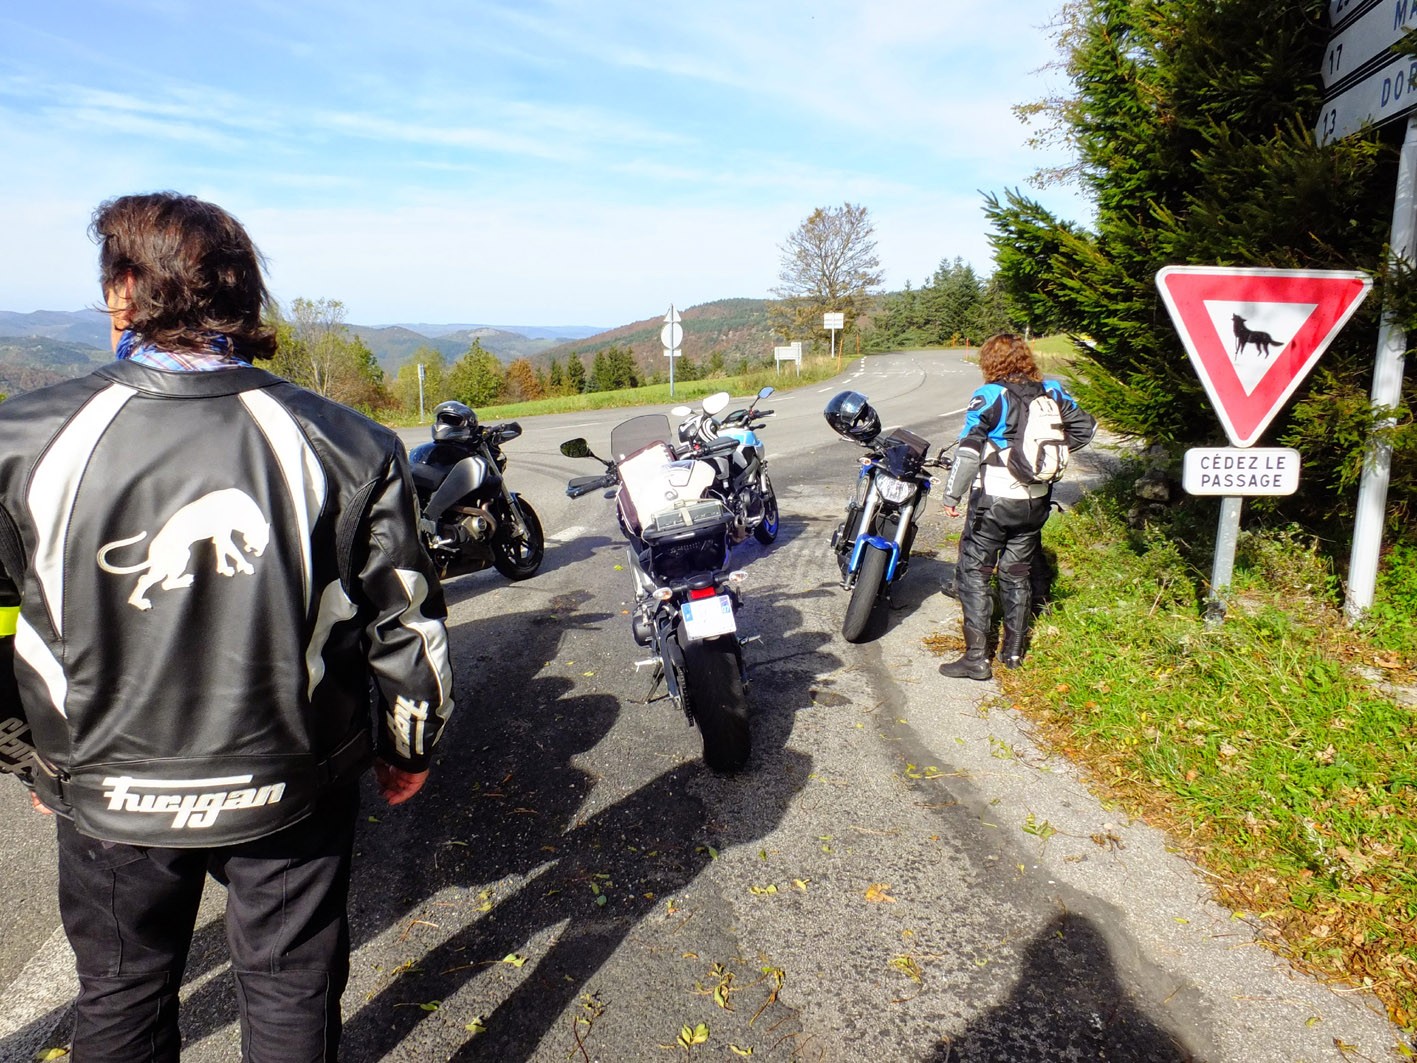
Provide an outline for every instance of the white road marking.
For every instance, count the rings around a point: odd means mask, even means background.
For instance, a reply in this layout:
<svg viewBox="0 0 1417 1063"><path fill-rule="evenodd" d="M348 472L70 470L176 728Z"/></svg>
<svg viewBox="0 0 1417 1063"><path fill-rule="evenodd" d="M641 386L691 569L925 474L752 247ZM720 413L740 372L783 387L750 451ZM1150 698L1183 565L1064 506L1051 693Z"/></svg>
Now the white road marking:
<svg viewBox="0 0 1417 1063"><path fill-rule="evenodd" d="M75 967L75 957L61 926L44 943L0 996L0 1045L8 1059L31 1059L54 1027L31 1030L22 1040L15 1036L76 995L79 987Z"/></svg>
<svg viewBox="0 0 1417 1063"><path fill-rule="evenodd" d="M584 536L589 530L586 526L574 525L545 538L547 544L563 544Z"/></svg>

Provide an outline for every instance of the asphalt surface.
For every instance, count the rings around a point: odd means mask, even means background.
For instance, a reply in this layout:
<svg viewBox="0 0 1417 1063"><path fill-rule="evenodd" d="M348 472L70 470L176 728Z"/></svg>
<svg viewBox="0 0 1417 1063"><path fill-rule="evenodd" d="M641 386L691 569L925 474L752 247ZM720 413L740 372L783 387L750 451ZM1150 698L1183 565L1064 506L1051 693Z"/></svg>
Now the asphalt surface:
<svg viewBox="0 0 1417 1063"><path fill-rule="evenodd" d="M954 438L978 371L953 352L877 356L839 381L776 394L765 438L783 521L776 544L739 546L734 563L747 571L739 630L760 636L746 647L752 680L754 752L746 772L721 778L702 767L697 734L667 702L642 703L650 683L628 629L629 579L610 502L597 495L567 501L564 482L597 466L561 457L558 442L579 434L603 452L619 412L529 418L508 451L508 478L537 509L551 542L540 574L518 585L486 571L447 584L458 703L432 781L411 804L390 810L367 792L351 901L354 970L345 999L344 1060L640 1061L675 1057L820 1061L1118 1061L1244 1063L1395 1058L1396 1031L1365 994L1334 991L1297 974L1257 943L1252 928L1209 900L1204 876L1168 848L1166 837L1097 800L1072 764L1040 752L992 683L942 679L922 638L958 629L958 605L938 592L953 563L952 521L931 508L882 633L868 644L846 645L839 633L846 602L827 543L855 476L856 449L830 434L819 413L828 395L846 385L867 393L887 424L904 424L940 444ZM52 827L6 784L0 877L8 902L0 916L0 1060L31 1060L39 1047L64 1044L75 981L53 901ZM221 930L222 890L208 891L184 991L184 1059L201 1062L239 1058L236 1008ZM678 1038L701 1023L707 1036L686 1048ZM1076 495L1086 459L1059 492Z"/></svg>

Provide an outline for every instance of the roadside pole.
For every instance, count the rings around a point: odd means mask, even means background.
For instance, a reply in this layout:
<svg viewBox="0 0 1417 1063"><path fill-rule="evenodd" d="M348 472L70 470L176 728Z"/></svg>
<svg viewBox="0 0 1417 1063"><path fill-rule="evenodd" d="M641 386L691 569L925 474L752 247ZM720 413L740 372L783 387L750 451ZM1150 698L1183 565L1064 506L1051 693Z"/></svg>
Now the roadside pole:
<svg viewBox="0 0 1417 1063"><path fill-rule="evenodd" d="M1356 623L1373 604L1391 471L1391 443L1377 433L1370 438L1357 499L1344 613L1350 624ZM1409 115L1399 162L1389 247L1393 265L1412 259L1414 232L1417 222L1417 115ZM1390 301L1379 332L1370 401L1375 409L1389 410L1400 403L1408 334L1393 320ZM1395 425L1395 418L1386 415L1376 426L1379 430Z"/></svg>
<svg viewBox="0 0 1417 1063"><path fill-rule="evenodd" d="M683 331L681 321L681 316L672 303L664 319L665 323L661 331L661 340L665 350L665 356L669 358L669 392L671 399L674 395L674 359L680 356L679 346L682 341Z"/></svg>
<svg viewBox="0 0 1417 1063"><path fill-rule="evenodd" d="M424 363L420 362L417 365L417 372L419 388L419 420L421 424L424 417L424 392L425 376L426 372Z"/></svg>

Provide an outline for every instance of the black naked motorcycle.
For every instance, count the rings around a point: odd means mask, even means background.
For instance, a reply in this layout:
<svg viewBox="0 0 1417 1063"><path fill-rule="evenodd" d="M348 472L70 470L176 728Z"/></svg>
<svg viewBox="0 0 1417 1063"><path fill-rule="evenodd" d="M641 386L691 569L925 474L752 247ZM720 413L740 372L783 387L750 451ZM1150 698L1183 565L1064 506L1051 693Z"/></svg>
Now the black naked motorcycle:
<svg viewBox="0 0 1417 1063"><path fill-rule="evenodd" d="M648 702L663 683L671 700L701 730L704 762L715 771L734 772L745 764L750 754L748 679L736 619L743 572L727 570L735 514L712 492L718 474L712 459L739 447L732 437L708 442L700 448L673 448L668 417L661 413L636 417L617 426L611 433L612 460L597 457L583 438L568 440L560 446L563 456L601 460L604 474L570 479L566 493L573 498L608 488L616 501L618 522L629 541L628 564L635 588L630 627L637 645L652 647L654 656L635 665L655 669Z"/></svg>
<svg viewBox="0 0 1417 1063"><path fill-rule="evenodd" d="M838 434L864 448L856 484L848 501L845 517L830 539L842 574L842 586L851 592L841 633L848 642L864 641L883 616L882 603L888 599L890 585L905 575L917 526L933 481L927 467L949 468L952 463L942 451L934 460L928 458L929 441L901 427L882 434L880 418L862 394L846 390L831 398L823 413L829 425Z"/></svg>
<svg viewBox="0 0 1417 1063"><path fill-rule="evenodd" d="M500 448L523 431L517 422L481 426L472 408L451 400L434 408L433 441L419 445L410 452L410 466L420 508L419 532L443 579L492 567L510 580L524 580L536 574L544 557L544 533L537 514L527 501L509 488L503 475L507 459Z"/></svg>
<svg viewBox="0 0 1417 1063"><path fill-rule="evenodd" d="M743 541L750 534L765 546L775 541L779 527L778 503L768 474L765 447L757 432L765 426L759 419L772 415L773 410L757 410L757 404L775 392L773 387L767 386L760 390L751 406L719 417L731 399L727 392L718 392L703 398L699 413L687 406L679 406L670 411L673 416L683 418L678 428L679 440L700 449L717 439L732 438L739 444L735 449L712 457L719 474L714 491L735 514L735 523L732 534L735 543Z"/></svg>

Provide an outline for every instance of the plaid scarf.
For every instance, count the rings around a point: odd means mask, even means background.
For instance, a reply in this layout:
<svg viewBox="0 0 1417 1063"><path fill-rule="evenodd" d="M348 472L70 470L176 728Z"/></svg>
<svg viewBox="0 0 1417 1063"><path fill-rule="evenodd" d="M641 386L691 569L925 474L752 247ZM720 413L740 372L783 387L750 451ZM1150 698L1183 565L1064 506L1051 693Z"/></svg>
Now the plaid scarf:
<svg viewBox="0 0 1417 1063"><path fill-rule="evenodd" d="M204 334L205 348L201 350L179 351L163 350L151 344L142 343L135 332L128 330L121 335L116 353L118 360L129 360L154 368L171 371L213 371L244 367L249 365L235 353L234 345L227 335L215 332Z"/></svg>

